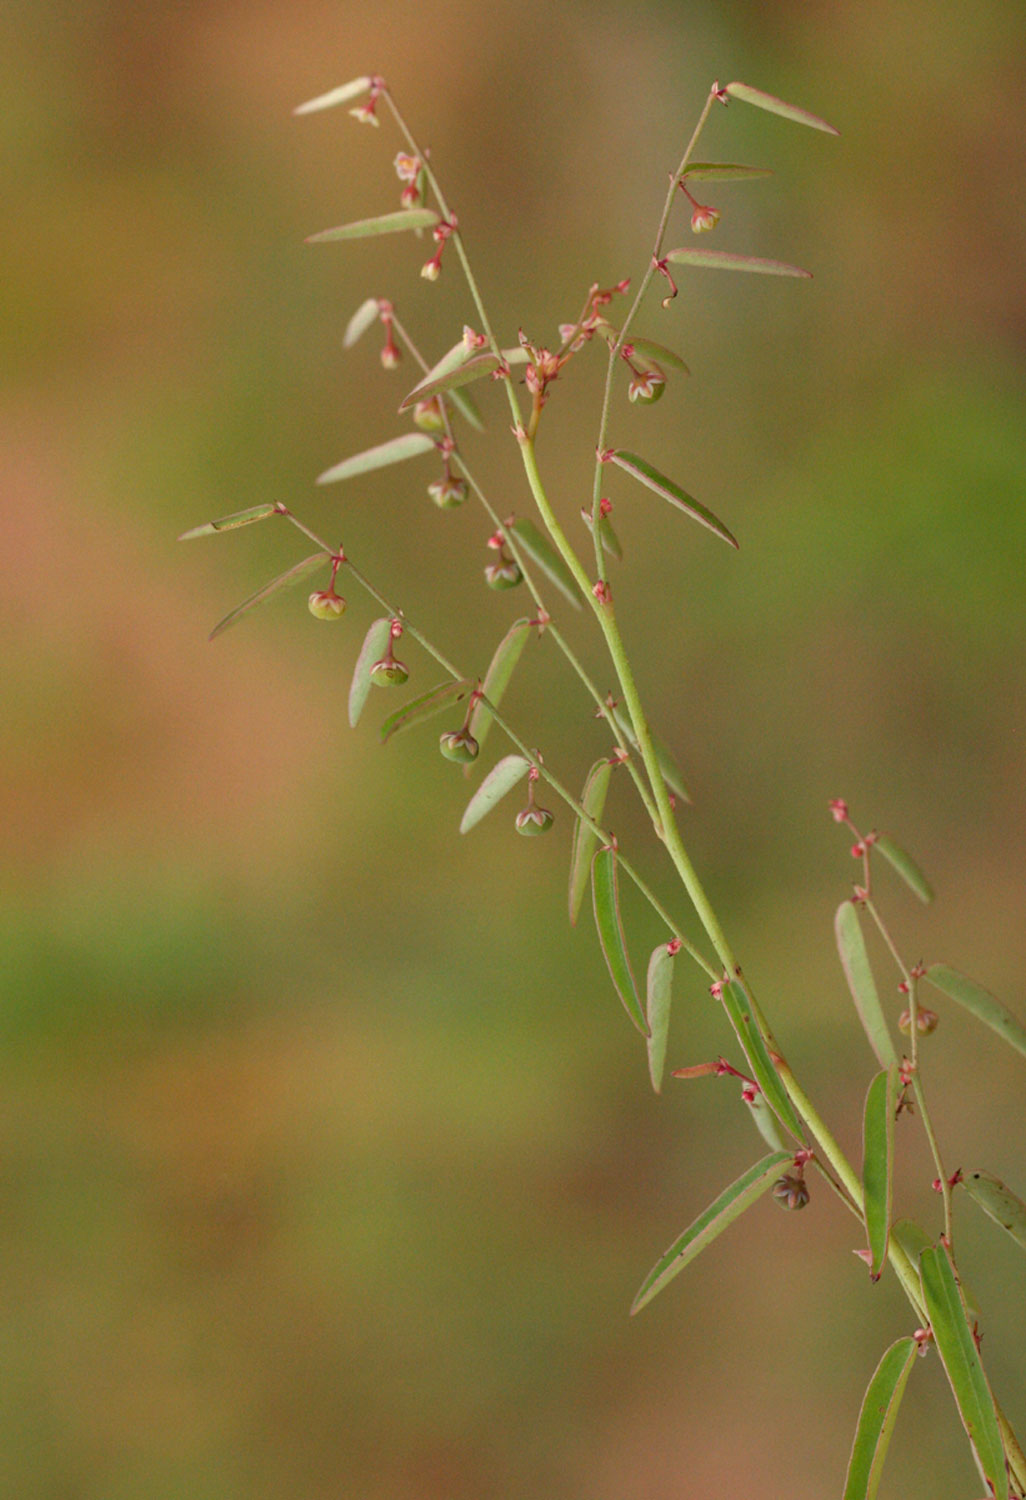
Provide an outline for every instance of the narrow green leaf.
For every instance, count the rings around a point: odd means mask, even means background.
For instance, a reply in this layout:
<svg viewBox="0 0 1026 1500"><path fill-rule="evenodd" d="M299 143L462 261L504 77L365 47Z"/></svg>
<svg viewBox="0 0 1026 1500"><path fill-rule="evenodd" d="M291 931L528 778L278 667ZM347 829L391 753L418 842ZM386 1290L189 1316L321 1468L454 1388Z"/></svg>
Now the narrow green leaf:
<svg viewBox="0 0 1026 1500"><path fill-rule="evenodd" d="M187 530L178 537L179 542L235 529L255 523L279 513L275 504L264 504L241 511Z"/></svg>
<svg viewBox="0 0 1026 1500"><path fill-rule="evenodd" d="M943 1248L928 1247L920 1254L920 1273L924 1298L935 1343L943 1364L964 1426L978 1458L984 1477L993 1490L996 1500L1008 1500L1008 1481L1002 1442L993 1400L968 1321L952 1263Z"/></svg>
<svg viewBox="0 0 1026 1500"><path fill-rule="evenodd" d="M867 1093L864 1115L863 1184L866 1228L871 1258L871 1274L874 1280L879 1278L886 1259L890 1233L893 1195L893 1152L898 1083L898 1069L893 1065L873 1078Z"/></svg>
<svg viewBox="0 0 1026 1500"><path fill-rule="evenodd" d="M929 904L933 899L934 893L925 876L910 855L887 836L879 835L873 846L891 865L908 886L924 903Z"/></svg>
<svg viewBox="0 0 1026 1500"><path fill-rule="evenodd" d="M570 866L569 893L569 918L572 925L576 924L588 883L593 855L598 838L578 817L574 821ZM580 800L583 807L597 823L601 823L608 788L613 767L608 758L601 758L591 767L586 778Z"/></svg>
<svg viewBox="0 0 1026 1500"><path fill-rule="evenodd" d="M734 980L724 984L722 991L724 1006L739 1042L768 1105L783 1125L800 1140L803 1136L802 1127L791 1102L785 1091L774 1066L763 1034L753 1014L747 994L739 981Z"/></svg>
<svg viewBox="0 0 1026 1500"><path fill-rule="evenodd" d="M451 393L451 404L458 410L474 431L483 432L485 428L479 412L472 398L466 391L456 390Z"/></svg>
<svg viewBox="0 0 1026 1500"><path fill-rule="evenodd" d="M654 341L631 336L625 341L624 348L632 348L638 355L652 360L664 367L673 369L687 376L691 372L683 359L674 351ZM597 326L597 330L611 348L618 338L618 330L606 320Z"/></svg>
<svg viewBox="0 0 1026 1500"><path fill-rule="evenodd" d="M674 263L706 268L806 279L811 279L812 273L795 265L774 260L728 252L689 247L683 247L667 251L666 259Z"/></svg>
<svg viewBox="0 0 1026 1500"><path fill-rule="evenodd" d="M802 108L790 104L762 91L740 82L731 82L726 85L727 94L742 101L795 122L835 135L839 134L837 129L821 118Z"/></svg>
<svg viewBox="0 0 1026 1500"><path fill-rule="evenodd" d="M601 948L614 985L629 1016L642 1035L649 1037L649 1026L642 1009L627 950L620 913L616 853L612 847L607 846L596 851L592 864L592 885L595 920Z"/></svg>
<svg viewBox="0 0 1026 1500"><path fill-rule="evenodd" d="M652 738L657 762L669 789L684 802L690 804L691 799L681 772L666 744L657 736L653 734ZM613 715L622 733L637 753L641 752L629 718L622 710L614 708Z"/></svg>
<svg viewBox="0 0 1026 1500"><path fill-rule="evenodd" d="M714 180L735 180L766 177L772 174L771 170L762 168L730 163L695 163L689 165L683 175L683 179Z"/></svg>
<svg viewBox="0 0 1026 1500"><path fill-rule="evenodd" d="M490 375L499 368L499 361L491 351L470 351L461 339L429 370L403 400L399 408L400 412L419 402L437 394L443 394ZM509 365L526 363L529 358L527 351L519 346L502 350L503 361Z"/></svg>
<svg viewBox="0 0 1026 1500"><path fill-rule="evenodd" d="M514 622L495 650L482 683L482 692L488 700L488 705L479 700L472 711L468 726L471 734L477 739L479 746L483 746L494 718L490 706L499 707L530 634L532 623L525 617Z"/></svg>
<svg viewBox="0 0 1026 1500"><path fill-rule="evenodd" d="M513 522L508 529L514 534L519 545L533 562L540 568L575 607L580 609L581 601L580 590L571 572L560 556L530 518L523 518Z"/></svg>
<svg viewBox="0 0 1026 1500"><path fill-rule="evenodd" d="M527 773L530 768L530 761L518 754L511 754L498 762L483 780L470 800L464 812L459 831L465 833L475 826Z"/></svg>
<svg viewBox="0 0 1026 1500"><path fill-rule="evenodd" d="M614 557L620 562L623 558L623 552L622 547L607 515L600 514L599 521L599 537L605 552ZM593 516L590 508L584 507L581 512L584 521L589 530L593 532Z"/></svg>
<svg viewBox="0 0 1026 1500"><path fill-rule="evenodd" d="M325 484L356 476L412 458L435 448L435 440L427 434L418 431L406 433L355 455L333 466L317 477L316 484Z"/></svg>
<svg viewBox="0 0 1026 1500"><path fill-rule="evenodd" d="M293 110L294 115L303 115L335 106L356 98L367 92L371 88L372 79L367 76L357 78L324 94L302 103Z"/></svg>
<svg viewBox="0 0 1026 1500"><path fill-rule="evenodd" d="M493 353L485 352L469 358L452 368L433 378L425 377L413 388L400 404L399 411L404 411L416 403L472 383L489 375L499 368L499 362Z"/></svg>
<svg viewBox="0 0 1026 1500"><path fill-rule="evenodd" d="M631 1315L636 1314L674 1277L768 1189L773 1180L792 1159L788 1152L773 1152L757 1163L727 1188L673 1243L645 1278L630 1309Z"/></svg>
<svg viewBox="0 0 1026 1500"><path fill-rule="evenodd" d="M449 679L414 699L386 718L381 728L381 739L384 744L394 735L416 726L440 712L451 702L457 702L464 698L472 684L466 679Z"/></svg>
<svg viewBox="0 0 1026 1500"><path fill-rule="evenodd" d="M891 1229L891 1239L897 1243L913 1263L917 1263L922 1250L934 1244L934 1237L930 1235L918 1224L913 1221L903 1218L894 1220ZM974 1316L979 1316L980 1311L978 1302L963 1276L961 1282L962 1295L967 1307Z"/></svg>
<svg viewBox="0 0 1026 1500"><path fill-rule="evenodd" d="M992 994L974 981L947 965L935 963L927 968L926 977L933 985L972 1013L1001 1036L1013 1048L1026 1056L1026 1027Z"/></svg>
<svg viewBox="0 0 1026 1500"><path fill-rule="evenodd" d="M628 342L633 348L636 356L640 356L642 360L651 359L661 366L674 370L683 375L689 375L690 371L684 360L672 350L652 340L630 336Z"/></svg>
<svg viewBox="0 0 1026 1500"><path fill-rule="evenodd" d="M379 318L379 299L373 297L365 300L354 313L350 319L343 336L343 348L348 349L355 345L361 336Z"/></svg>
<svg viewBox="0 0 1026 1500"><path fill-rule="evenodd" d="M431 227L439 223L439 215L433 210L425 208L398 210L387 214L334 227L308 236L305 242L309 244L333 241L351 240Z"/></svg>
<svg viewBox="0 0 1026 1500"><path fill-rule="evenodd" d="M363 711L371 686L370 667L384 655L389 640L391 621L386 617L374 621L368 630L356 663L348 697L348 716L351 727L355 728Z"/></svg>
<svg viewBox="0 0 1026 1500"><path fill-rule="evenodd" d="M962 1183L969 1195L986 1214L1004 1229L1022 1248L1026 1250L1026 1204L997 1177L983 1170L974 1170L963 1174Z"/></svg>
<svg viewBox="0 0 1026 1500"><path fill-rule="evenodd" d="M745 1094L744 1099L757 1130L771 1150L780 1151L785 1150L785 1144L775 1115L766 1102L764 1094L760 1091L749 1097Z"/></svg>
<svg viewBox="0 0 1026 1500"><path fill-rule="evenodd" d="M671 944L661 943L651 953L647 971L646 996L646 1011L650 1033L647 1044L650 1076L655 1093L660 1093L664 1073L672 995L672 978L676 951Z"/></svg>
<svg viewBox="0 0 1026 1500"><path fill-rule="evenodd" d="M891 1037L889 1033L872 973L857 910L852 901L846 899L838 908L835 918L835 934L840 959L856 1009L870 1044L882 1068L887 1069L898 1061Z"/></svg>
<svg viewBox="0 0 1026 1500"><path fill-rule="evenodd" d="M714 514L703 505L685 492L673 481L667 478L645 460L630 452L619 450L611 455L612 461L644 485L699 522L737 549L738 543L732 534Z"/></svg>
<svg viewBox="0 0 1026 1500"><path fill-rule="evenodd" d="M301 561L263 586L220 620L209 634L209 641L215 639L256 606L264 602L278 592L303 580L329 560L330 553L318 552Z"/></svg>
<svg viewBox="0 0 1026 1500"><path fill-rule="evenodd" d="M906 1337L898 1340L885 1351L868 1386L863 1400L848 1468L843 1500L875 1500L886 1455L907 1381L917 1356L917 1346L914 1338Z"/></svg>

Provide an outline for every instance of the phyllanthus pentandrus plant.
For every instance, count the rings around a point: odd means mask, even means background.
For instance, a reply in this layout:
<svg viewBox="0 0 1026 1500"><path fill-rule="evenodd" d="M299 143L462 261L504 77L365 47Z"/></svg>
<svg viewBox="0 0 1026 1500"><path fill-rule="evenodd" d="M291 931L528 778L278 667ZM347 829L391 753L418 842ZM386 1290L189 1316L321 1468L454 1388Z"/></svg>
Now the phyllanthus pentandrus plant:
<svg viewBox="0 0 1026 1500"><path fill-rule="evenodd" d="M456 262L471 296L474 320L434 364L422 355L388 299L371 296L353 313L342 342L349 349L376 323L383 330L382 364L394 371L408 355L420 374L399 405L404 431L329 468L316 482L328 485L429 455L436 467L427 492L441 511L475 500L488 520L486 584L495 590L523 589L532 602L488 653L471 641L459 667L339 548L322 539L282 502L270 501L187 531L186 539L231 530L277 516L299 530L316 548L215 625L215 637L256 605L291 585L321 577L307 604L318 620L340 620L347 606L336 586L341 575L368 592L384 613L369 628L356 658L347 708L354 728L375 688L400 689L429 663L442 673L384 719L382 740L445 714L439 752L471 774L494 725L510 746L483 775L462 812L464 834L520 785L524 799L512 819L516 832L534 836L550 832L563 808L570 833L569 918L576 923L590 886L596 934L615 990L646 1046L652 1085L663 1087L673 976L680 959L697 966L734 1035L739 1066L722 1057L673 1069L677 1079L731 1078L768 1149L685 1229L643 1279L630 1311L642 1309L734 1220L766 1194L793 1212L809 1203L811 1178L829 1188L856 1221L855 1250L875 1282L889 1269L910 1303L910 1328L885 1351L866 1391L849 1462L843 1500L875 1496L897 1411L917 1356L937 1349L982 1482L996 1500L1026 1496L1026 1459L987 1380L980 1355L981 1312L964 1292L955 1236L955 1202L967 1196L1026 1250L1026 1203L986 1170L948 1171L931 1118L921 1068L922 1051L939 1018L921 999L923 985L964 1007L1026 1057L1026 1028L989 992L944 963L909 962L898 949L877 903L874 880L881 857L923 902L933 894L913 859L882 833L858 831L841 799L829 811L849 834L860 877L836 913L836 940L848 987L879 1068L867 1086L861 1166L852 1163L792 1070L693 868L675 815L687 789L669 750L652 732L617 622L611 569L623 563L608 493L613 475L625 475L713 534L694 544L738 546L733 533L711 510L643 457L616 445L610 393L622 372L631 402L653 404L688 370L678 353L635 330L642 316L657 321L679 293L674 277L704 268L802 279L810 273L790 263L689 244L665 248L675 207L683 206L689 232L706 237L721 221L705 185L768 177L766 168L695 159L709 113L735 101L831 135L837 132L821 118L742 83L713 84L668 189L650 255L631 299L629 278L589 289L574 320L561 325L551 349L520 331L514 344L500 343L471 268L457 216L448 203L428 154L414 138L382 77L366 75L298 107L299 115L347 104L357 121L378 126L382 105L398 133L399 208L312 235L315 243L415 231L432 239L419 274L434 283ZM501 707L529 636L544 637L561 655L609 730L609 749L587 770L551 766ZM606 380L597 427L592 494L576 544L558 517L538 463L535 443L554 389L596 345L606 353ZM474 477L460 442L463 425L484 429L469 387L502 386L534 515L504 515ZM664 907L603 820L612 776L629 778L705 937L701 946L685 936L682 917ZM939 1207L933 1232L897 1215L893 1200L894 1159L903 1135L922 1129L933 1160ZM618 894L622 879L630 880L665 925L667 935L649 957L643 990L636 980ZM606 648L616 689L607 692L590 678L559 628L561 611L587 608ZM875 926L897 970L899 1045L872 973L864 933Z"/></svg>

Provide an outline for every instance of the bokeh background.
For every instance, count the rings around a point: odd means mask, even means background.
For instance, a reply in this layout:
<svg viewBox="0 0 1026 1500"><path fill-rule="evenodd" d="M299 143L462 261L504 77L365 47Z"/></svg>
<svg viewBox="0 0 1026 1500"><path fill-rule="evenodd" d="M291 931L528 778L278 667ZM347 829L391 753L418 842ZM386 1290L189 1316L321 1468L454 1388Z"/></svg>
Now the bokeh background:
<svg viewBox="0 0 1026 1500"><path fill-rule="evenodd" d="M653 298L641 330L683 351L693 375L650 411L616 400L614 431L715 508L743 541L738 555L624 482L613 490L627 562L616 578L618 605L657 726L685 766L695 800L682 819L699 867L793 1060L854 1154L871 1059L847 1000L832 946L831 918L855 871L825 805L835 795L917 852L940 893L925 912L884 877L885 900L906 955L956 963L1024 1011L1024 894L1026 157L1021 126L1026 36L1019 4L708 0L658 4L167 0L12 0L3 17L3 597L0 1233L2 1492L31 1500L643 1500L731 1493L839 1494L862 1390L881 1349L911 1325L891 1278L869 1286L844 1212L822 1191L802 1216L762 1203L634 1322L625 1313L642 1274L687 1221L762 1150L731 1086L707 1081L650 1092L643 1051L609 987L587 917L571 932L563 915L569 820L543 842L516 839L504 814L457 838L466 786L423 734L378 747L374 710L354 734L344 718L348 677L373 605L350 586L347 620L329 630L288 595L208 646L212 622L305 548L275 524L178 548L177 533L210 517L278 498L334 538L439 644L476 673L523 601L482 587L486 521L429 505L425 460L354 485L315 490L313 476L354 450L402 430L394 410L413 376L381 369L373 336L344 356L340 332L365 295L387 295L432 355L449 346L471 310L453 262L431 287L412 241L305 247L308 232L394 206L396 135L359 127L341 111L293 120L292 106L361 72L382 71L434 155L503 338L552 339L588 287L642 271L666 179L712 79L741 78L827 115L843 132L837 141L737 105L715 113L701 154L773 167L773 179L719 190L717 244L810 265L805 284L692 273L669 312ZM1022 1060L945 1005L926 1070L950 1166L987 1166L1024 1192ZM1022 1254L964 1206L959 1225L996 1390L1023 1428L1026 1315ZM883 1492L961 1498L979 1488L936 1359L915 1368ZM526 656L509 711L574 784L604 743L586 704L544 642ZM588 489L601 366L585 357L552 396L539 455L569 524ZM484 392L492 433L466 449L502 511L530 509L498 393ZM670 1064L696 1062L732 1047L697 978L679 971ZM623 787L608 816L665 897L681 905ZM937 1224L931 1167L907 1127L903 1208ZM661 932L626 899L638 966ZM609 676L582 621L565 627L602 682ZM435 680L412 645L413 689Z"/></svg>

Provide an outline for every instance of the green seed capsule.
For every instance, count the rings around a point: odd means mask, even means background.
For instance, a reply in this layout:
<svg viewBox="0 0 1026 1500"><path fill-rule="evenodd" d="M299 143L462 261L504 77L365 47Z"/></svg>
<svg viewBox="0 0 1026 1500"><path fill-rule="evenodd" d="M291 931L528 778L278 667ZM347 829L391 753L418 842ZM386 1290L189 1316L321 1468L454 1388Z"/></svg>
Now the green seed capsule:
<svg viewBox="0 0 1026 1500"><path fill-rule="evenodd" d="M549 832L554 822L554 815L548 810L532 804L527 807L517 814L515 824L517 831L526 836L534 836Z"/></svg>
<svg viewBox="0 0 1026 1500"><path fill-rule="evenodd" d="M484 570L486 581L489 587L496 590L505 590L517 586L522 580L522 574L519 566L514 560L506 562L487 565Z"/></svg>
<svg viewBox="0 0 1026 1500"><path fill-rule="evenodd" d="M331 620L340 618L347 608L346 600L330 590L311 592L308 601L308 607L311 613L315 618L323 620Z"/></svg>
<svg viewBox="0 0 1026 1500"><path fill-rule="evenodd" d="M403 684L409 679L409 671L403 663L394 658L385 657L374 663L370 669L369 675L372 683L384 687Z"/></svg>
<svg viewBox="0 0 1026 1500"><path fill-rule="evenodd" d="M439 747L442 755L451 761L463 763L469 763L476 759L479 752L479 743L467 730L463 730L445 733L440 736Z"/></svg>

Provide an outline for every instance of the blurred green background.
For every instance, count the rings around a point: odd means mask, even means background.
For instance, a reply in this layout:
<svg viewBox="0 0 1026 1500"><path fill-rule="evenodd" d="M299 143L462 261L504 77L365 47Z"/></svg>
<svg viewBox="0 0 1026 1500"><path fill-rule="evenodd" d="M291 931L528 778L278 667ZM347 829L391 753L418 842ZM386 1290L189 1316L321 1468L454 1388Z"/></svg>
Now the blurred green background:
<svg viewBox="0 0 1026 1500"><path fill-rule="evenodd" d="M541 843L515 838L505 815L456 837L466 786L424 733L378 748L372 715L352 734L344 716L349 673L373 607L350 586L346 622L324 629L289 595L208 647L210 624L304 549L275 525L177 548L176 533L214 515L281 498L346 550L443 648L476 673L524 599L483 589L486 521L430 506L424 460L356 485L314 489L321 469L402 429L393 413L413 374L381 370L373 336L343 356L341 329L365 295L385 295L434 356L471 314L453 259L434 287L415 274L426 250L409 241L305 247L308 232L395 206L394 132L361 129L341 111L293 120L292 106L363 71L385 73L455 204L500 336L551 341L589 287L642 272L666 181L712 79L740 78L828 116L839 141L736 105L714 114L701 154L773 167L774 178L707 194L724 215L714 243L810 265L812 283L690 275L669 312L653 298L640 330L683 351L693 375L650 411L616 397L613 432L709 503L742 539L736 555L623 481L612 489L628 563L616 574L617 603L656 724L685 766L695 801L681 818L700 870L794 1063L854 1154L871 1058L845 997L830 926L855 870L825 804L833 796L916 851L940 893L928 912L883 880L905 954L956 963L1024 1011L1023 875L1026 232L1022 108L1026 28L1019 3L600 3L268 4L13 0L2 22L4 451L2 1061L0 1144L3 1492L30 1500L646 1500L730 1493L839 1494L863 1386L883 1346L912 1326L891 1278L868 1285L851 1222L824 1192L797 1217L763 1203L633 1323L625 1313L643 1273L691 1217L762 1150L732 1088L708 1081L650 1092L643 1051L609 987L587 917L571 932L563 915L569 820ZM949 1165L985 1166L1024 1191L1022 1062L945 1005L925 1071ZM1026 1315L1021 1254L964 1207L959 1224L995 1389L1023 1431ZM936 1358L916 1367L882 1492L962 1498L978 1487ZM578 784L604 738L546 643L529 649L509 710L559 774ZM554 390L538 451L568 524L587 493L602 369L596 354ZM530 510L498 392L484 392L493 437L466 448L501 510ZM670 1066L733 1048L700 983L680 970ZM682 905L622 788L608 816L666 898ZM901 1206L937 1225L929 1161L909 1127ZM637 965L661 932L628 897ZM566 627L602 683L609 679L585 624ZM412 689L436 680L411 644Z"/></svg>

